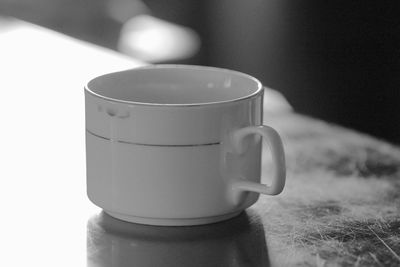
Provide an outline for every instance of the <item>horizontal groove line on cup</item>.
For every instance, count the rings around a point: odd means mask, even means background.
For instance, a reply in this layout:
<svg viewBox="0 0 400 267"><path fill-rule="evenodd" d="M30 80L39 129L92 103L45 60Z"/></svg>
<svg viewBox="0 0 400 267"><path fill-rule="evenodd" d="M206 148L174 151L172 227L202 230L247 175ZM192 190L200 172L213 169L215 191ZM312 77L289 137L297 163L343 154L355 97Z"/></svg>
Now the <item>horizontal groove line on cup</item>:
<svg viewBox="0 0 400 267"><path fill-rule="evenodd" d="M127 144L143 146L148 146L167 147L187 147L204 146L208 146L219 145L222 143L218 142L209 143L199 144L179 144L175 145L159 144L152 144L138 143L125 141L119 140L114 140L115 142ZM86 129L86 132L94 136L105 140L112 141L112 139L94 133Z"/></svg>

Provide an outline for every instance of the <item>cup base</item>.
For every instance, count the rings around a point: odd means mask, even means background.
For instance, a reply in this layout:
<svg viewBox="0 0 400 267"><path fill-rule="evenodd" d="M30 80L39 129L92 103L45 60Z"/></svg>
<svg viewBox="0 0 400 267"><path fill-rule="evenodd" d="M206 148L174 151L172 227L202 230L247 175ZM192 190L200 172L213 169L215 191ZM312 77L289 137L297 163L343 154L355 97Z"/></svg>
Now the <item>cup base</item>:
<svg viewBox="0 0 400 267"><path fill-rule="evenodd" d="M148 225L163 226L188 226L209 224L227 220L234 217L239 215L243 211L239 211L227 214L216 216L197 218L178 218L174 219L166 218L151 218L141 217L112 212L104 210L107 214L113 217L120 220L128 222Z"/></svg>

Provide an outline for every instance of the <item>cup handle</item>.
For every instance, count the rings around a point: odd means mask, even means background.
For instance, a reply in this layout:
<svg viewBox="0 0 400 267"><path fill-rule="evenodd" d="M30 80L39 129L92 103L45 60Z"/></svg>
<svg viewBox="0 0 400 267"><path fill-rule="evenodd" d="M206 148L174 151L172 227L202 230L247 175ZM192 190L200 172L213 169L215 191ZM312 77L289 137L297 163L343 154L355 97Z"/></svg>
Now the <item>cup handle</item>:
<svg viewBox="0 0 400 267"><path fill-rule="evenodd" d="M231 136L232 140L233 152L239 154L244 152L243 140L246 136L256 134L262 136L264 141L267 141L271 152L274 169L273 178L270 185L263 184L246 180L241 180L233 181L233 188L243 191L249 191L269 195L276 195L282 192L285 184L286 177L285 156L282 141L278 133L272 128L268 126L263 125L259 126L251 126L239 129L233 132Z"/></svg>

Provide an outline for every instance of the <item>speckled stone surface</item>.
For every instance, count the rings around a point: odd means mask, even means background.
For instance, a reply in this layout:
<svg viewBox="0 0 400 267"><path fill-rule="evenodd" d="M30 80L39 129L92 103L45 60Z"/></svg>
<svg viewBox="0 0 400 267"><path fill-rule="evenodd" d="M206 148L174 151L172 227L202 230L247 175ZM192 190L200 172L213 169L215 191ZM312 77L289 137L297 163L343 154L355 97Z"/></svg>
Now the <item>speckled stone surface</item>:
<svg viewBox="0 0 400 267"><path fill-rule="evenodd" d="M288 173L286 189L280 196L274 198L262 197L252 209L262 222L270 258L271 265L276 266L400 266L400 150L394 146L355 132L302 116L292 114L287 116L269 118L269 123L280 131L284 140L286 152ZM268 160L263 163L268 165Z"/></svg>

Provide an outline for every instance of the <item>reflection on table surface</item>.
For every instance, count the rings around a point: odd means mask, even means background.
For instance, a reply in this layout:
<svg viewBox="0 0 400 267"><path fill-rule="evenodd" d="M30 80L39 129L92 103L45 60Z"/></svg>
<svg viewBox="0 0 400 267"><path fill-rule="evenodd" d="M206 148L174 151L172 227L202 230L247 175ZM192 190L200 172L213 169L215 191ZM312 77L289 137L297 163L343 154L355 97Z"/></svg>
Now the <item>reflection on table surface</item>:
<svg viewBox="0 0 400 267"><path fill-rule="evenodd" d="M269 261L263 226L256 216L251 216L251 222L248 213L244 212L235 218L227 221L214 224L200 226L174 227L151 226L129 223L116 219L103 212L89 219L87 226L87 267L100 266L124 267L129 266L251 266L269 266Z"/></svg>

